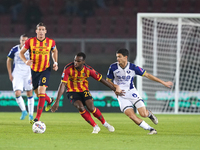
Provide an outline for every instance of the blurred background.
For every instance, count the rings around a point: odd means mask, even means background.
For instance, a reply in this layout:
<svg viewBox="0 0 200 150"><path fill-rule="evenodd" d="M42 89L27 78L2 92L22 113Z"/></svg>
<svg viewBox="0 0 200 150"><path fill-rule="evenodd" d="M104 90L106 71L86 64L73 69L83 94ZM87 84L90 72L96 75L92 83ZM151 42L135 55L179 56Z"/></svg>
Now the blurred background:
<svg viewBox="0 0 200 150"><path fill-rule="evenodd" d="M85 52L87 56L86 63L102 74L104 78L106 78L106 74L110 64L116 61L115 51L121 48L127 48L130 52L129 62L134 62L136 58L136 40L137 12L161 13L199 13L200 1L198 0L0 0L0 49L1 53L0 58L0 90L12 90L12 85L8 77L6 66L6 62L7 56L11 48L19 43L19 39L20 35L26 33L30 37L36 36L35 31L35 26L40 22L45 23L47 27L47 37L55 39L59 54L59 70L56 72L52 71L48 90L57 90L60 82L61 76L64 66L73 60L76 53L80 51ZM106 87L89 77L90 86L90 90L110 90Z"/></svg>

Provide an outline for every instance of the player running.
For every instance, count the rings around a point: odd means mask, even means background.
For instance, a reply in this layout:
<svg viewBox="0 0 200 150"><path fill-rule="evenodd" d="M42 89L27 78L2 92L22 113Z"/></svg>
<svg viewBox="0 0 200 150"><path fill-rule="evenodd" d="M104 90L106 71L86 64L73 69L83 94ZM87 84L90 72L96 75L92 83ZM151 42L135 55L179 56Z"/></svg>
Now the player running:
<svg viewBox="0 0 200 150"><path fill-rule="evenodd" d="M125 95L123 96L118 96L118 100L120 107L121 111L123 112L138 125L144 129L151 131L147 134L157 134L157 132L154 128L150 126L143 120L137 117L133 109L133 105L136 107L141 117L149 117L152 121L154 124L158 124L158 120L150 110L147 110L142 99L134 85L133 80L136 74L137 75L144 76L149 79L160 83L169 88L171 87L173 83L169 81L165 82L152 75L148 73L143 69L129 62L128 63L128 59L129 53L127 49L121 49L116 52L117 62L110 65L107 75L107 81L111 83L114 86L118 85L123 91L124 89Z"/></svg>
<svg viewBox="0 0 200 150"><path fill-rule="evenodd" d="M91 67L85 64L85 60L86 56L84 53L80 52L75 56L74 61L65 66L62 76L62 79L60 85L58 89L58 94L55 102L51 109L52 112L54 112L58 109L59 103L60 98L64 92L66 87L67 87L67 95L72 105L73 104L79 111L79 112L84 119L92 126L93 126L93 133L97 134L100 130L100 128L91 117L90 112L94 115L93 116L100 120L103 126L107 128L110 132L114 132L115 128L106 122L103 116L98 108L94 107L93 99L89 91L88 86L88 82L87 78L91 76L92 77L96 80L101 82L105 85L107 86L118 94L122 93L122 92L119 88L115 88L104 79L103 80L102 75L97 72ZM89 111L89 112L86 109L85 109L85 105Z"/></svg>
<svg viewBox="0 0 200 150"><path fill-rule="evenodd" d="M34 99L32 93L32 86L31 75L31 71L30 67L25 64L20 58L19 55L20 51L28 37L26 34L24 34L20 36L20 44L13 47L10 51L7 57L7 68L9 76L10 81L12 82L13 90L15 92L16 100L22 112L22 114L20 118L22 120L24 120L28 113L27 112L25 104L23 99L21 95L21 91L25 90L27 94L28 100L28 104L29 120L32 120L33 118L34 106ZM26 59L29 60L29 53L28 50L25 54Z"/></svg>
<svg viewBox="0 0 200 150"><path fill-rule="evenodd" d="M46 89L48 86L49 79L51 70L50 63L50 53L52 53L52 58L54 62L53 66L53 70L57 71L58 69L58 65L57 61L58 53L55 42L54 40L49 38L45 36L47 32L46 27L43 23L39 23L36 27L36 32L37 36L32 38L29 38L25 43L25 45L20 52L20 58L24 61L26 65L31 66L31 70L33 87L35 93L39 99L37 110L37 114L34 120L31 120L30 123L32 124L40 119L43 109L46 100L48 104L47 105L45 109L47 111L51 108L51 104L54 102L54 98L49 98L46 93ZM30 56L30 60L26 59L24 54L29 48Z"/></svg>

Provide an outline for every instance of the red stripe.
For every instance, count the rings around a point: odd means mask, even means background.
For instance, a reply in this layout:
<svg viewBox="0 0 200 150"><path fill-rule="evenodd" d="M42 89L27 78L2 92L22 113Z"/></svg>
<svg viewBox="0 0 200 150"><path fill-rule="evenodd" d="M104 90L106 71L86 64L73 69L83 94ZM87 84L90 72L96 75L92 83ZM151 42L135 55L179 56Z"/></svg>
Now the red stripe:
<svg viewBox="0 0 200 150"><path fill-rule="evenodd" d="M47 55L45 55L45 60L43 68L44 71L46 69L47 59Z"/></svg>
<svg viewBox="0 0 200 150"><path fill-rule="evenodd" d="M88 82L87 84L85 80L83 85L88 91ZM85 66L84 69L85 77L87 77L87 68ZM87 80L87 79L86 78L86 80Z"/></svg>
<svg viewBox="0 0 200 150"><path fill-rule="evenodd" d="M33 52L37 50L35 49L30 50L32 51L33 56L33 63L32 70L35 70L35 64L36 54L33 53ZM33 39L33 46L36 46L37 41L36 37L34 38ZM31 46L32 48L32 45Z"/></svg>
<svg viewBox="0 0 200 150"><path fill-rule="evenodd" d="M76 89L75 91L73 81L70 81L70 85L72 90L74 91L72 92L76 92ZM75 75L75 70L71 67L70 71L72 68L72 77L76 76Z"/></svg>

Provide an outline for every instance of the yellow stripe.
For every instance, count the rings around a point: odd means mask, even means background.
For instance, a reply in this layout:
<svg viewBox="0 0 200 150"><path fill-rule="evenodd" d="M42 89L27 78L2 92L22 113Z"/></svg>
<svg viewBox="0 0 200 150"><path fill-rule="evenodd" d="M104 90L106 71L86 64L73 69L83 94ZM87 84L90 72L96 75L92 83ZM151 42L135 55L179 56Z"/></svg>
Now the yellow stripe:
<svg viewBox="0 0 200 150"><path fill-rule="evenodd" d="M39 93L39 96L45 97L46 96L42 94L40 95Z"/></svg>
<svg viewBox="0 0 200 150"><path fill-rule="evenodd" d="M33 45L33 41L35 40L31 39L30 40L30 44L31 54L31 58L29 59L33 60L34 56L32 48L33 49L34 48ZM33 68L33 63L31 66L31 67L33 70L32 66Z"/></svg>
<svg viewBox="0 0 200 150"><path fill-rule="evenodd" d="M67 83L67 81L61 80L61 82Z"/></svg>
<svg viewBox="0 0 200 150"><path fill-rule="evenodd" d="M71 84L70 86L71 81L69 81L70 77L71 75L72 77L72 71L73 71L71 67L70 70L68 71L70 71L68 79L69 82L68 81L67 84L68 90L71 90L72 89Z"/></svg>
<svg viewBox="0 0 200 150"><path fill-rule="evenodd" d="M94 110L92 113L95 113L96 111L96 106Z"/></svg>
<svg viewBox="0 0 200 150"><path fill-rule="evenodd" d="M10 60L14 60L13 59L7 56L7 58L9 58Z"/></svg>
<svg viewBox="0 0 200 150"><path fill-rule="evenodd" d="M102 74L101 76L98 81L100 81L102 78Z"/></svg>
<svg viewBox="0 0 200 150"><path fill-rule="evenodd" d="M145 71L142 76L144 76L146 72L147 71Z"/></svg>
<svg viewBox="0 0 200 150"><path fill-rule="evenodd" d="M73 82L74 86L74 89L77 91L75 92L79 92L78 88L77 87L77 82ZM74 78L76 79L78 75L78 71L76 69L75 72Z"/></svg>
<svg viewBox="0 0 200 150"><path fill-rule="evenodd" d="M87 111L85 110L82 112L79 111L80 114L83 114Z"/></svg>

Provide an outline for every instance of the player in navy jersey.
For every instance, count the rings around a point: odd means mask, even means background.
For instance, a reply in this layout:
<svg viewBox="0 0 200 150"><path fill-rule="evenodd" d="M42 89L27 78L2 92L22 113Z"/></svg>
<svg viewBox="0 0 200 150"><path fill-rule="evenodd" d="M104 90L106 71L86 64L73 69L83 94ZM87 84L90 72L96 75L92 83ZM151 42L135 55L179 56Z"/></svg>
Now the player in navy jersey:
<svg viewBox="0 0 200 150"><path fill-rule="evenodd" d="M32 86L31 71L30 67L25 64L20 58L19 55L20 51L23 46L25 42L28 38L27 35L24 34L20 36L20 44L13 47L10 51L7 57L7 68L9 76L10 82L11 80L13 87L14 92L15 90L16 101L18 104L22 112L22 114L20 118L22 120L24 120L27 115L27 113L24 101L21 95L21 91L25 90L26 92L27 90L28 104L29 120L32 120L33 118L34 106L34 101L32 93ZM25 54L26 59L29 60L29 53L28 50Z"/></svg>
<svg viewBox="0 0 200 150"><path fill-rule="evenodd" d="M139 67L132 63L128 62L128 59L129 53L127 49L121 49L116 52L117 62L110 65L107 75L107 81L108 81L114 86L119 86L123 91L124 89L125 95L123 96L118 96L118 100L120 107L121 111L123 112L138 125L144 129L151 131L147 134L157 134L157 132L154 128L150 126L143 120L136 116L136 115L133 108L134 105L136 107L141 117L149 117L152 121L154 124L158 124L158 120L154 114L149 110L147 110L142 99L134 85L133 80L136 75L143 76L149 79L160 83L169 88L171 88L172 84L174 84L170 81L166 82L148 73L142 68Z"/></svg>

